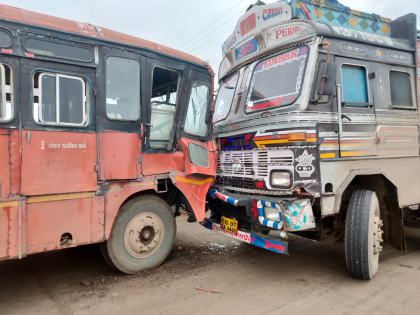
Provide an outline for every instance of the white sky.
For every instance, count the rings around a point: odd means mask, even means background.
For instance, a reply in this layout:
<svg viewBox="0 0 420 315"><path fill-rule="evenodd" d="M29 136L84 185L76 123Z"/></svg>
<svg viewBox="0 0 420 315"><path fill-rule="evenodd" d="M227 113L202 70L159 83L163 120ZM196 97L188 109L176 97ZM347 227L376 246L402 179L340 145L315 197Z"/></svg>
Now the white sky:
<svg viewBox="0 0 420 315"><path fill-rule="evenodd" d="M184 50L204 60L208 60L216 73L222 58L221 46L232 31L238 19L245 11L248 6L257 0L156 0L152 1L138 0L2 0L1 3L12 6L64 18L93 24L156 42L177 49ZM393 19L411 12L418 15L418 28L420 28L420 0L340 0L342 4L357 10L376 14ZM209 28L185 45L181 46L209 26ZM272 0L265 0L266 4L276 2ZM215 21L227 12L219 21Z"/></svg>

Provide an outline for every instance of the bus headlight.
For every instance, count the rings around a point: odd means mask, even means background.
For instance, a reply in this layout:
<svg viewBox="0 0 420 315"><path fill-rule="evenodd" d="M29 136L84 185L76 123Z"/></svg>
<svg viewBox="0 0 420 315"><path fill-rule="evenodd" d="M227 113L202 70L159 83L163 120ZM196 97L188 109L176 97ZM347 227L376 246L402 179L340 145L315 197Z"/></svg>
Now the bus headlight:
<svg viewBox="0 0 420 315"><path fill-rule="evenodd" d="M272 171L271 174L271 186L283 187L287 188L291 186L291 172L289 171Z"/></svg>

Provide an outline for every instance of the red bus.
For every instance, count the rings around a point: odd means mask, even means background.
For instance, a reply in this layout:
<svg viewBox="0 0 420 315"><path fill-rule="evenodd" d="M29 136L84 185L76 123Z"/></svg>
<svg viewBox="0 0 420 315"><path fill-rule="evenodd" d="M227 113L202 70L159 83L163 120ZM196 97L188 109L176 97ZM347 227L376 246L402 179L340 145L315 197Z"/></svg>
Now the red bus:
<svg viewBox="0 0 420 315"><path fill-rule="evenodd" d="M167 256L172 248L176 231L174 212L170 206L185 206L193 213L198 221L204 221L206 194L215 176L217 153L211 126L213 81L214 73L207 63L195 57L155 43L89 24L72 21L7 6L0 5L0 259L21 258L31 254L100 242L105 259L113 266L125 273L134 273L144 269L158 266Z"/></svg>

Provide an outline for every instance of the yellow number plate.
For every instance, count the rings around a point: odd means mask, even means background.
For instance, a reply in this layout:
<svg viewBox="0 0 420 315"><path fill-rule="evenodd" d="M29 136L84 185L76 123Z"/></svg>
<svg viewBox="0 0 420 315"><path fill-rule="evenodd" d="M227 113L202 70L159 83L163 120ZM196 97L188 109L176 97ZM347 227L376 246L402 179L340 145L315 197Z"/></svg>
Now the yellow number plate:
<svg viewBox="0 0 420 315"><path fill-rule="evenodd" d="M221 221L221 229L232 234L237 234L238 226L238 221L234 219L232 219L222 216Z"/></svg>

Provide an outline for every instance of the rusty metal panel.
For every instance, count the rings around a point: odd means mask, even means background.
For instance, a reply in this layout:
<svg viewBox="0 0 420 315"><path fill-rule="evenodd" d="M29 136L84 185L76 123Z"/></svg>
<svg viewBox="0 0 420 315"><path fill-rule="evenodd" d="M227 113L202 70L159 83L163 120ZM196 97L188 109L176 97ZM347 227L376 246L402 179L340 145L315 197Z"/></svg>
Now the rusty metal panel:
<svg viewBox="0 0 420 315"><path fill-rule="evenodd" d="M9 232L8 225L9 221L8 217L9 211L10 206L0 206L0 259L6 258L8 254L8 230Z"/></svg>
<svg viewBox="0 0 420 315"><path fill-rule="evenodd" d="M91 227L92 225L91 232L91 242L97 242L104 241L105 239L104 232L105 230L104 219L105 201L103 196L99 196L95 198L92 198L92 214L91 219L92 217Z"/></svg>
<svg viewBox="0 0 420 315"><path fill-rule="evenodd" d="M0 198L7 198L10 194L10 173L9 154L10 156L9 147L9 134L0 134Z"/></svg>
<svg viewBox="0 0 420 315"><path fill-rule="evenodd" d="M19 227L20 223L19 210L19 205L15 205L17 206L12 206L8 208L8 219L9 217L8 224L8 258L16 258L18 257L19 245L19 235L20 231Z"/></svg>
<svg viewBox="0 0 420 315"><path fill-rule="evenodd" d="M182 152L176 152L172 153L168 153L146 154L142 154L142 163L143 167L142 171L144 176L153 175L157 175L161 174L168 173L172 170L181 171L181 172L185 170L185 154Z"/></svg>
<svg viewBox="0 0 420 315"><path fill-rule="evenodd" d="M77 199L57 201L41 202L27 204L27 254L42 252L91 243L91 220L92 198L84 198L82 199ZM70 233L73 238L73 244L60 245L60 238L65 233Z"/></svg>
<svg viewBox="0 0 420 315"><path fill-rule="evenodd" d="M16 195L20 193L21 158L20 148L20 144L19 131L17 130L12 130L11 132L9 145L10 155L10 191L11 195Z"/></svg>
<svg viewBox="0 0 420 315"><path fill-rule="evenodd" d="M139 162L140 143L139 134L116 132L100 132L99 135L100 159L100 179L104 180L105 179L135 179L137 174L136 169Z"/></svg>
<svg viewBox="0 0 420 315"><path fill-rule="evenodd" d="M28 196L35 195L65 193L87 191L96 191L97 176L96 169L97 158L96 149L96 134L68 132L42 131L34 131L22 130L22 172L21 193Z"/></svg>

